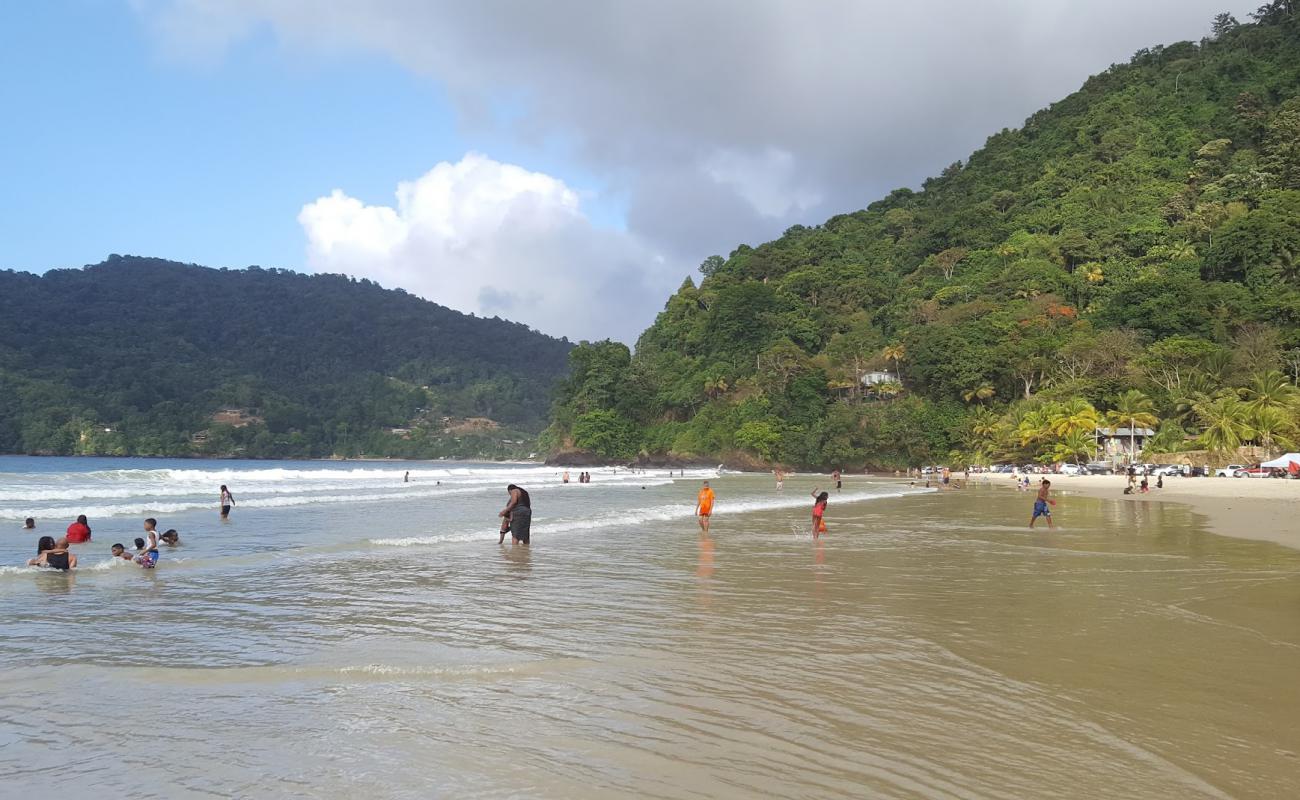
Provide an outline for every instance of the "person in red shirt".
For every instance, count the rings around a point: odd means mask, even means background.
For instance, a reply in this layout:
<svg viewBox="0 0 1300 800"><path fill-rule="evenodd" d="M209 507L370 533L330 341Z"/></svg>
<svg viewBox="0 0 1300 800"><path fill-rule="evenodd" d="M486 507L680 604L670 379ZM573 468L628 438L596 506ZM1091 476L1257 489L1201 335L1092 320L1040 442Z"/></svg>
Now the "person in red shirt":
<svg viewBox="0 0 1300 800"><path fill-rule="evenodd" d="M65 541L70 544L74 544L87 542L91 540L91 530L87 523L87 517L84 515L79 515L76 521L67 528Z"/></svg>

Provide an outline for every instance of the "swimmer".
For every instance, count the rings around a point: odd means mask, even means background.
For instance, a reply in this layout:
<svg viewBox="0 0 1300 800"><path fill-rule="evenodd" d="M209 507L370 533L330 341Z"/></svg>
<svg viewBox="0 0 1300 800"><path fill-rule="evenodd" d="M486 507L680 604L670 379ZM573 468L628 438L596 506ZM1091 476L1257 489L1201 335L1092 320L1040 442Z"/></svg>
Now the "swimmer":
<svg viewBox="0 0 1300 800"><path fill-rule="evenodd" d="M174 529L169 529L159 536L159 541L162 543L172 547L178 546L180 544L179 533Z"/></svg>
<svg viewBox="0 0 1300 800"><path fill-rule="evenodd" d="M66 547L59 546L51 536L41 536L38 542L36 558L31 559L26 563L30 566L43 566L62 571L66 571L77 566L77 560L75 555L67 551Z"/></svg>
<svg viewBox="0 0 1300 800"><path fill-rule="evenodd" d="M120 543L116 543L111 546L111 554L113 558L117 559L119 558L128 561L133 561L133 556L125 551L125 547Z"/></svg>
<svg viewBox="0 0 1300 800"><path fill-rule="evenodd" d="M146 540L138 537L133 541L137 549L137 553L133 560L143 568L152 568L156 566L159 554L156 548L150 550L146 548Z"/></svg>
<svg viewBox="0 0 1300 800"><path fill-rule="evenodd" d="M25 519L23 530L35 530L35 519L30 517Z"/></svg>

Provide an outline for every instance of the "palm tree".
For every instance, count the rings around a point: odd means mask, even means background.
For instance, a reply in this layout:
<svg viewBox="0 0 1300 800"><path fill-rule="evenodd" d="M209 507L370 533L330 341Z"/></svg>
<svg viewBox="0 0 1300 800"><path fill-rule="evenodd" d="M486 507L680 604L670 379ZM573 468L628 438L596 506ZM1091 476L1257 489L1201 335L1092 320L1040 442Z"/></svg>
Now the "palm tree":
<svg viewBox="0 0 1300 800"><path fill-rule="evenodd" d="M906 355L905 346L901 343L886 346L882 352L883 357L894 362L895 374L898 381L901 385L901 375L899 371L898 365L900 361L905 359Z"/></svg>
<svg viewBox="0 0 1300 800"><path fill-rule="evenodd" d="M982 404L984 401L993 397L995 393L994 388L988 384L984 384L966 391L962 395L966 403L974 402L978 402Z"/></svg>
<svg viewBox="0 0 1300 800"><path fill-rule="evenodd" d="M1159 421L1154 411L1154 404L1148 396L1139 390L1133 389L1125 392L1118 397L1114 408L1106 413L1106 423L1112 428L1128 427L1130 431L1130 463L1136 455L1135 438L1136 426L1153 429L1157 426Z"/></svg>
<svg viewBox="0 0 1300 800"><path fill-rule="evenodd" d="M1094 433L1101 420L1095 408L1084 399L1076 397L1064 403L1051 405L1049 427L1052 433L1059 437L1064 438L1076 432Z"/></svg>
<svg viewBox="0 0 1300 800"><path fill-rule="evenodd" d="M1250 415L1247 405L1233 394L1226 393L1215 398L1196 405L1195 412L1204 427L1201 437L1202 442L1208 450L1218 454L1226 454L1236 450L1246 440L1253 436L1254 432L1249 423Z"/></svg>
<svg viewBox="0 0 1300 800"><path fill-rule="evenodd" d="M1294 442L1293 436L1298 427L1284 408L1264 407L1251 410L1249 420L1254 433L1261 446L1271 454L1275 444L1284 447L1290 447Z"/></svg>
<svg viewBox="0 0 1300 800"><path fill-rule="evenodd" d="M1242 397L1247 400L1247 407L1253 414L1266 409L1286 409L1294 406L1297 400L1297 391L1280 371L1273 370L1254 376L1249 386L1241 390Z"/></svg>
<svg viewBox="0 0 1300 800"><path fill-rule="evenodd" d="M1081 456L1088 459L1094 454L1096 446L1096 441L1089 432L1082 430L1072 430L1056 442L1053 447L1052 454L1053 459L1060 462L1071 461L1077 464Z"/></svg>

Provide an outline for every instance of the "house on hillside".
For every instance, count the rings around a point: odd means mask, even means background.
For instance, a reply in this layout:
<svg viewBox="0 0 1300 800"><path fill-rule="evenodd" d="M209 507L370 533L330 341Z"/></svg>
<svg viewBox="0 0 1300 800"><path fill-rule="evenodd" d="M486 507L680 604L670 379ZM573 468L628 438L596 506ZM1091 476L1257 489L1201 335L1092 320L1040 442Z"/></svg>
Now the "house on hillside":
<svg viewBox="0 0 1300 800"><path fill-rule="evenodd" d="M1112 460L1117 458L1134 459L1142 452L1146 443L1155 433L1151 428L1136 428L1120 427L1118 428L1099 428L1095 430L1094 436L1097 441L1099 456L1105 460Z"/></svg>
<svg viewBox="0 0 1300 800"><path fill-rule="evenodd" d="M865 373L861 376L860 381L862 385L869 388L878 385L888 383L897 383L898 379L892 374L888 372L875 371Z"/></svg>

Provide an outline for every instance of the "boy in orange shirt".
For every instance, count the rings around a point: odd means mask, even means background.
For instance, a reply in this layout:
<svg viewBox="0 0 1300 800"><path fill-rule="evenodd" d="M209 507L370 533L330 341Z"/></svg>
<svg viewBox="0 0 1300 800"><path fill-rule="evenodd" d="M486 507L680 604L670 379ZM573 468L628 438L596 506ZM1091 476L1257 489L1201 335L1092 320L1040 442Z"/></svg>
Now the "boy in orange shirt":
<svg viewBox="0 0 1300 800"><path fill-rule="evenodd" d="M703 486L697 497L697 504L695 509L695 513L698 518L701 530L706 534L708 533L712 509L715 501L715 495L713 491L709 486L708 481L704 481Z"/></svg>

